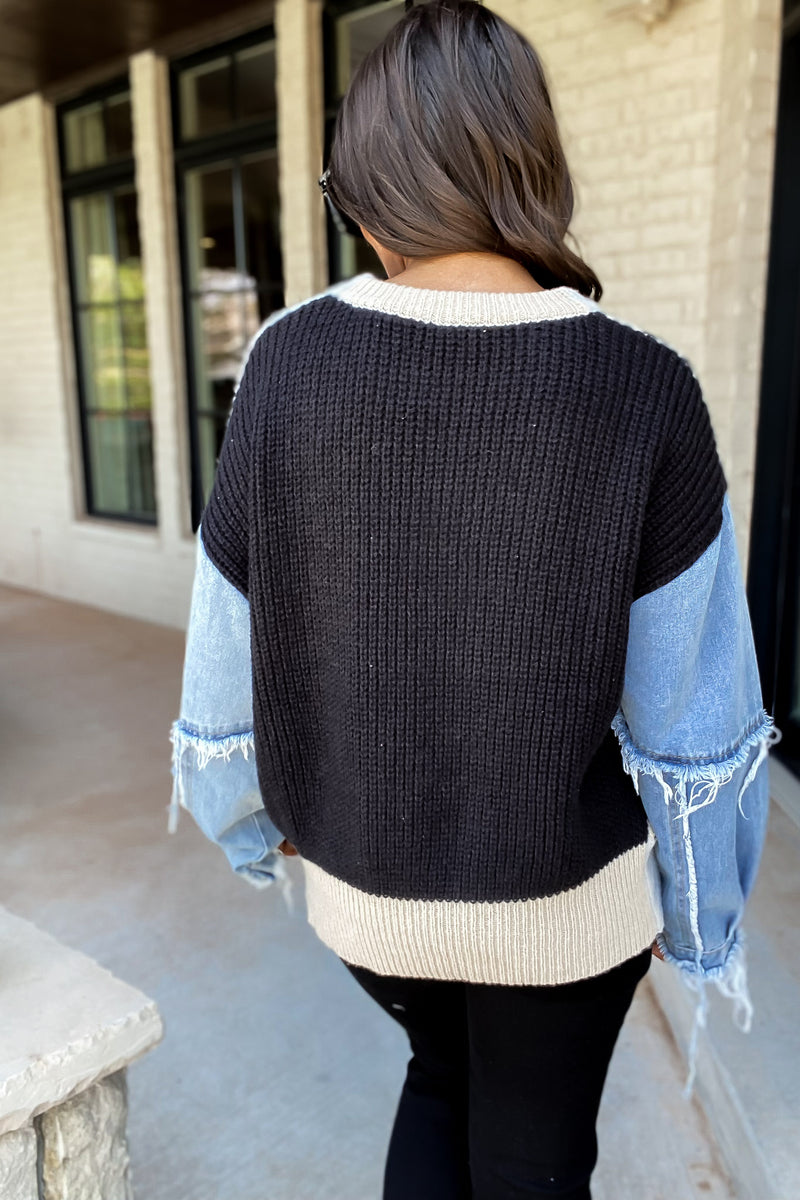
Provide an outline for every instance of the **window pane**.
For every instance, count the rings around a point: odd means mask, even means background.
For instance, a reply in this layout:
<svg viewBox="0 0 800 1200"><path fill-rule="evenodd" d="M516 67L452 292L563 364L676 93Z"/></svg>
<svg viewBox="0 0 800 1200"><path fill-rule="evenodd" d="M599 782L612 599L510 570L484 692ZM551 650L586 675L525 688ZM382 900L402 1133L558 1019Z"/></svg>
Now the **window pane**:
<svg viewBox="0 0 800 1200"><path fill-rule="evenodd" d="M276 116L275 69L275 42L271 41L253 46L241 51L236 54L235 84L236 88L235 107L238 121L272 118Z"/></svg>
<svg viewBox="0 0 800 1200"><path fill-rule="evenodd" d="M123 410L125 406L125 379L120 314L115 304L90 309L80 314L81 343L86 405L89 409Z"/></svg>
<svg viewBox="0 0 800 1200"><path fill-rule="evenodd" d="M67 171L71 173L97 167L111 161L132 156L132 129L129 91L108 98L104 101L96 101L66 113L63 120L64 146Z"/></svg>
<svg viewBox="0 0 800 1200"><path fill-rule="evenodd" d="M69 112L65 114L63 124L66 165L68 171L73 172L100 165L105 161L105 134L102 102L97 102Z"/></svg>
<svg viewBox="0 0 800 1200"><path fill-rule="evenodd" d="M255 292L207 292L193 302L194 330L194 343L199 349L198 410L205 410L215 407L210 382L227 381L231 386L238 374L248 342L258 328L258 313Z"/></svg>
<svg viewBox="0 0 800 1200"><path fill-rule="evenodd" d="M246 347L257 333L261 323L258 291L253 287L247 291L240 294L240 299L242 311L242 321Z"/></svg>
<svg viewBox="0 0 800 1200"><path fill-rule="evenodd" d="M201 149L197 147L192 161L178 164L182 190L182 242L189 303L187 345L191 358L193 468L199 476L197 494L208 497L234 388L248 346L266 316L284 305L277 164L273 137L258 130L256 123L275 120L275 41L263 36L260 42L240 48L233 44L215 49L213 60L193 67L177 67L178 125L182 138L200 137L213 132L217 136ZM216 98L210 120L204 114L203 103L213 94Z"/></svg>
<svg viewBox="0 0 800 1200"><path fill-rule="evenodd" d="M133 150L133 144L130 93L124 93L107 99L105 103L104 115L105 121L106 155L108 160L132 156Z"/></svg>
<svg viewBox="0 0 800 1200"><path fill-rule="evenodd" d="M241 168L247 271L262 285L273 283L279 284L282 280L282 267L280 237L280 204L278 190L277 151L269 152L243 160Z"/></svg>
<svg viewBox="0 0 800 1200"><path fill-rule="evenodd" d="M152 429L150 418L145 414L131 414L127 422L126 437L128 488L128 514L152 518L156 516L154 473L153 464Z"/></svg>
<svg viewBox="0 0 800 1200"><path fill-rule="evenodd" d="M183 70L180 75L179 91L180 99L180 130L182 139L191 139L220 130L231 125L233 120L231 108L231 58L226 56Z"/></svg>
<svg viewBox="0 0 800 1200"><path fill-rule="evenodd" d="M335 77L337 98L343 96L349 85L353 74L363 59L390 31L404 13L403 0L391 0L391 3L377 2L339 16L336 22L335 50L336 60ZM331 254L331 282L348 278L362 270L382 275L384 269L372 247L357 233L343 233L335 226L328 211L326 218Z"/></svg>
<svg viewBox="0 0 800 1200"><path fill-rule="evenodd" d="M362 60L389 32L404 12L403 0L394 0L390 3L380 0L379 2L351 13L343 14L337 22L337 80L338 96L344 96L353 73Z"/></svg>
<svg viewBox="0 0 800 1200"><path fill-rule="evenodd" d="M189 253L190 283L193 290L226 286L226 279L236 277L236 264L232 191L232 168L227 165L188 171L186 175L187 236Z"/></svg>
<svg viewBox="0 0 800 1200"><path fill-rule="evenodd" d="M117 268L114 253L109 201L106 192L89 195L72 200L70 205L75 279L78 302L114 301L117 297Z"/></svg>
<svg viewBox="0 0 800 1200"><path fill-rule="evenodd" d="M133 515L148 518L155 517L154 485L152 463L152 433L149 419L130 419L126 417L103 413L90 415L88 425L93 507L104 514Z"/></svg>
<svg viewBox="0 0 800 1200"><path fill-rule="evenodd" d="M70 259L70 281L73 306L89 507L92 513L151 521L156 517L153 471L150 370L144 302L144 289L133 161L130 93L126 90L86 103L61 115L65 171L72 172L100 167L116 159L121 164L115 169L116 183L90 184L98 190L68 198L66 212Z"/></svg>
<svg viewBox="0 0 800 1200"><path fill-rule="evenodd" d="M124 188L115 192L113 199L117 253L119 266L119 284L120 298L124 300L142 300L144 295L144 289L139 238L136 191L132 188Z"/></svg>
<svg viewBox="0 0 800 1200"><path fill-rule="evenodd" d="M124 350L124 373L128 410L149 411L151 402L149 359L146 332L145 306L141 303L123 303L120 307L123 346Z"/></svg>
<svg viewBox="0 0 800 1200"><path fill-rule="evenodd" d="M229 410L231 397L226 390L228 408L213 415L199 415L197 423L200 475L203 503L208 499L213 483L217 460L220 452Z"/></svg>
<svg viewBox="0 0 800 1200"><path fill-rule="evenodd" d="M240 372L248 344L257 331L260 324L257 294L253 287L245 291L227 292L208 292L193 302L193 344L195 348L195 386L200 475L205 500L213 478L219 447L218 435L222 434L229 413L236 380Z"/></svg>
<svg viewBox="0 0 800 1200"><path fill-rule="evenodd" d="M89 447L94 507L106 512L115 513L127 511L127 492L125 431L126 421L124 417L104 413L89 416Z"/></svg>

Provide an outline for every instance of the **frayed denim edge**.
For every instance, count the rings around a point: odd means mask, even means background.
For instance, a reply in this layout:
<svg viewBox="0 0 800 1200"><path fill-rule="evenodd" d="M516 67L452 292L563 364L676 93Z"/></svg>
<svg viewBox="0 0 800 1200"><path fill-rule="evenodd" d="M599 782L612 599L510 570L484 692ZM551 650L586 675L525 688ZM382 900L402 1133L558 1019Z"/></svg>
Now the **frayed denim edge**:
<svg viewBox="0 0 800 1200"><path fill-rule="evenodd" d="M221 736L202 736L179 720L172 722L170 740L173 746L171 768L173 780L172 792L168 808L168 834L176 832L181 807L190 812L186 799L185 773L188 769L188 758L199 769L206 767L210 761L221 758L228 762L234 753L241 752L246 760L250 752L255 753L254 732L248 731ZM287 872L283 854L275 848L261 865L267 869L257 869L248 865L234 872L260 891L278 882L288 913L295 912L292 894L293 883Z"/></svg>
<svg viewBox="0 0 800 1200"><path fill-rule="evenodd" d="M759 751L742 783L737 799L737 805L743 818L748 819L742 807L742 798L771 747L781 740L781 732L765 709L760 710L758 724L723 760L707 763L656 760L637 749L621 709L616 713L611 726L619 740L625 772L630 775L639 794L638 773L654 776L662 787L666 806L674 801L679 809L674 819L682 821L682 834L689 884L689 919L695 942L694 960L679 959L668 948L661 932L657 936L656 941L666 961L680 969L683 983L698 995L688 1053L688 1073L684 1094L688 1098L691 1094L696 1074L696 1063L699 1029L706 1026L708 1003L706 989L709 982L714 983L722 994L734 1002L733 1019L745 1033L750 1030L753 1010L748 988L743 934L739 929L725 963L713 968L702 968L703 947L699 927L698 894L696 869L688 815L715 801L721 786L730 781L736 771L746 763L754 746L759 745ZM664 778L666 774L674 775L676 780L673 786ZM687 784L692 787L687 797ZM694 803L696 789L698 802Z"/></svg>
<svg viewBox="0 0 800 1200"><path fill-rule="evenodd" d="M197 768L204 769L211 760L222 758L227 762L235 752L241 752L246 760L250 751L255 753L254 736L252 730L223 736L201 735L187 726L180 720L175 720L170 728L170 740L173 746L171 770L173 781L172 793L169 805L168 833L173 833L177 828L180 807L188 809L184 776L186 757L191 755Z"/></svg>
<svg viewBox="0 0 800 1200"><path fill-rule="evenodd" d="M707 986L713 983L722 995L733 1002L732 1016L735 1024L745 1033L751 1030L753 1008L748 986L744 931L738 928L725 962L712 968L698 969L694 961L677 958L668 947L662 933L657 934L656 941L665 961L678 969L681 981L697 998L687 1055L688 1072L683 1095L688 1099L691 1095L696 1076L696 1065L698 1046L699 1030L706 1027L708 1008Z"/></svg>
<svg viewBox="0 0 800 1200"><path fill-rule="evenodd" d="M741 803L742 796L754 777L769 749L781 739L781 731L775 726L773 717L762 708L758 716L758 723L727 756L716 761L672 760L668 758L657 759L637 747L621 709L618 709L611 724L620 744L625 770L632 778L638 795L638 773L647 774L656 777L665 792L675 794L678 788L670 789L664 778L664 773L674 774L684 789L687 783L693 783L686 809L678 814L683 816L713 802L720 786L730 781L733 775L747 760L754 745L760 744L759 753L741 787L738 799L740 812L745 816ZM699 803L694 803L695 785L699 783L698 797L703 797Z"/></svg>

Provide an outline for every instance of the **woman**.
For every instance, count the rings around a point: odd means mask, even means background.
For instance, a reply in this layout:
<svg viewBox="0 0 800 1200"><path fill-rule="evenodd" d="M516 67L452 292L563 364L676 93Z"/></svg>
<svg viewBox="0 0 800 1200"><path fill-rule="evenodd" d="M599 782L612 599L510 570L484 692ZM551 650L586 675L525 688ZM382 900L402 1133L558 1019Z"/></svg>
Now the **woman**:
<svg viewBox="0 0 800 1200"><path fill-rule="evenodd" d="M174 725L173 821L183 803L242 875L258 885L287 880L281 854L301 855L310 923L362 987L408 1032L412 1052L385 1165L385 1200L497 1200L542 1195L587 1198L597 1154L595 1122L610 1056L635 990L655 954L675 965L701 998L712 979L750 1021L740 923L763 845L768 805L767 749L778 733L763 704L726 483L705 402L689 362L667 344L602 312L597 275L565 244L574 198L541 64L530 44L488 8L463 0L413 6L358 69L339 110L329 167L321 181L330 204L374 246L388 278L366 272L273 315L250 348L200 529L180 719Z"/></svg>

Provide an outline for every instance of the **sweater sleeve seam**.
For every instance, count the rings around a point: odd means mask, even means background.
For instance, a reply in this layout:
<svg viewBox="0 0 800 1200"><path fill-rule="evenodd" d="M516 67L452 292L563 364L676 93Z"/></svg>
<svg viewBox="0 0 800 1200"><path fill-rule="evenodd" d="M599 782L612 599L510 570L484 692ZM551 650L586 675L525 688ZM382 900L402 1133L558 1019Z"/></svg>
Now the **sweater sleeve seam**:
<svg viewBox="0 0 800 1200"><path fill-rule="evenodd" d="M699 767L720 765L733 766L732 760L739 758L744 762L753 744L761 739L774 724L773 718L763 706L749 721L735 739L721 750L709 755L693 755L689 756L667 755L655 748L639 745L633 737L621 709L616 714L612 726L618 734L635 754L647 759L653 765L669 771L672 766L677 770L695 766Z"/></svg>

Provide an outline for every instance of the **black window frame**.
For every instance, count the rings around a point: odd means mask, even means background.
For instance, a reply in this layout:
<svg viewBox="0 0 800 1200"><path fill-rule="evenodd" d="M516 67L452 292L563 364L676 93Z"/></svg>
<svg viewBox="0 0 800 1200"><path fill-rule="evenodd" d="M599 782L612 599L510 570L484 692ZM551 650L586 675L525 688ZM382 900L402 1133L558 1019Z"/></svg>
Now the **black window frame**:
<svg viewBox="0 0 800 1200"><path fill-rule="evenodd" d="M217 163L223 159L240 164L248 155L262 151L278 151L277 111L275 117L255 119L209 134L183 139L181 129L180 76L183 71L226 55L233 55L231 69L231 108L235 113L235 90L236 52L266 41L276 42L274 21L240 36L213 45L170 61L170 89L176 205L179 237L183 327L187 388L187 409L190 461L190 502L192 531L197 532L204 505L199 440L199 382L197 376L197 350L192 315L192 282L190 276L185 174L189 170ZM234 203L234 233L240 253L243 239L240 215Z"/></svg>
<svg viewBox="0 0 800 1200"><path fill-rule="evenodd" d="M155 475L155 444L152 408L150 417L152 465L154 480L154 514L104 511L95 504L89 436L89 407L87 403L88 388L80 330L80 316L83 306L79 301L75 267L75 245L70 204L74 199L102 191L110 192L116 188L130 186L138 198L133 144L130 156L116 158L102 165L75 171L68 171L64 120L71 112L131 90L130 76L126 73L88 90L58 105L56 111L57 148L60 174L61 204L69 285L70 317L77 389L84 506L86 516L108 521L114 521L137 526L158 527L158 496Z"/></svg>
<svg viewBox="0 0 800 1200"><path fill-rule="evenodd" d="M327 166L334 131L336 115L342 98L338 90L338 63L337 24L339 18L355 11L375 6L377 0L326 0L322 13L324 122L323 141L323 163ZM328 279L333 283L345 278L342 261L343 239L346 235L341 233L334 222L329 206L325 204ZM385 273L378 256L365 239L359 239L363 242L362 251L369 266L380 279Z"/></svg>
<svg viewBox="0 0 800 1200"><path fill-rule="evenodd" d="M795 152L800 131L800 0L786 0L775 143L770 243L765 312L754 493L748 563L747 589L765 704L783 735L774 753L800 779L800 718L790 716L798 683L800 643L800 221L800 165Z"/></svg>

